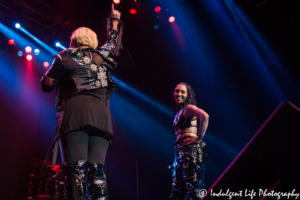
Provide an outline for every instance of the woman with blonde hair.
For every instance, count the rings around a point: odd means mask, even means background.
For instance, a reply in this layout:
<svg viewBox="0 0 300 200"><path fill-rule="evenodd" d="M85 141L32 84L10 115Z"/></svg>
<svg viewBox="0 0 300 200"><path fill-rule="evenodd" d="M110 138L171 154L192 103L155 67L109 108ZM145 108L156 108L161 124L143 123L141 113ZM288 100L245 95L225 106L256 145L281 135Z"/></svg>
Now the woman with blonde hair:
<svg viewBox="0 0 300 200"><path fill-rule="evenodd" d="M72 200L83 199L98 199L104 200L108 198L106 179L103 167L105 163L106 152L113 137L113 133L111 117L109 106L109 100L117 84L110 77L110 70L116 67L114 56L118 54L118 50L121 44L122 26L120 19L120 12L114 9L113 4L111 16L108 20L108 38L106 44L97 49L98 45L97 34L90 29L83 27L77 29L72 34L69 48L60 52L55 58L51 66L41 80L42 90L45 92L50 92L56 88L57 95L56 100L56 107L58 112L56 116L57 127L56 132L56 136L49 150L47 157L52 150L56 151L58 140L61 149L63 165L62 166L65 174L68 199Z"/></svg>

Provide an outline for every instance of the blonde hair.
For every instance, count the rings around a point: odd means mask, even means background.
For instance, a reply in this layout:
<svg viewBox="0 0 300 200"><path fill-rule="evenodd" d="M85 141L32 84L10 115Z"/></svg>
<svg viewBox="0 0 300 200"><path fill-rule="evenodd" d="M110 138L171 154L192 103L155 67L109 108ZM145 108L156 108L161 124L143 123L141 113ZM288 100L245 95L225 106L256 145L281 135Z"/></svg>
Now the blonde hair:
<svg viewBox="0 0 300 200"><path fill-rule="evenodd" d="M70 40L70 48L78 47L83 46L88 46L95 49L97 48L98 44L97 36L95 32L88 28L84 27L81 27L77 29L72 33Z"/></svg>

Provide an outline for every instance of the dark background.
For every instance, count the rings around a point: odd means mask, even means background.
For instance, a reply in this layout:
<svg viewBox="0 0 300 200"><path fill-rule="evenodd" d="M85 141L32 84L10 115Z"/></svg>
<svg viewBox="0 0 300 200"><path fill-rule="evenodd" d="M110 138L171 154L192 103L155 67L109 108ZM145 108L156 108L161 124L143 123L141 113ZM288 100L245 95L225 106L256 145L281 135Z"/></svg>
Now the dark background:
<svg viewBox="0 0 300 200"><path fill-rule="evenodd" d="M300 6L299 1L293 0L256 1L244 0L225 0L221 1L195 0L147 0L124 1L114 7L122 12L121 17L124 23L123 47L118 58L118 66L112 73L119 86L111 99L111 109L114 128L113 146L107 152L106 169L111 199L135 200L139 194L139 200L167 199L171 190L171 171L167 168L174 160L173 144L175 137L172 128L173 114L171 108L172 91L178 82L184 81L189 83L195 91L199 107L205 110L210 116L209 126L205 137L207 157L206 177L207 189L211 186L281 102L288 99L298 107L300 98L299 87L300 18L299 14ZM41 48L41 57L35 56L29 63L24 56L18 57L16 53L20 48L17 43L13 47L7 44L8 39L15 37L25 37L29 43L21 45L38 45L34 41L18 30L14 28L14 23L19 22L29 32L56 50L61 51L53 45L57 41L68 48L71 32L82 26L88 27L97 32L100 46L106 40L106 24L105 17L109 17L111 1L104 0L64 1L0 0L0 23L15 32L19 36L4 34L4 28L0 29L0 69L1 153L1 192L5 199L25 199L28 194L30 173L37 174L37 170L29 163L33 159L43 160L54 135L55 121L54 93L48 94L42 93L39 81L47 69L41 65L45 61L51 63L53 57ZM176 16L174 24L168 22L169 16ZM156 6L161 6L162 11L158 13L153 12ZM133 15L128 11L133 8L137 10L137 14ZM153 29L156 24L159 28Z"/></svg>

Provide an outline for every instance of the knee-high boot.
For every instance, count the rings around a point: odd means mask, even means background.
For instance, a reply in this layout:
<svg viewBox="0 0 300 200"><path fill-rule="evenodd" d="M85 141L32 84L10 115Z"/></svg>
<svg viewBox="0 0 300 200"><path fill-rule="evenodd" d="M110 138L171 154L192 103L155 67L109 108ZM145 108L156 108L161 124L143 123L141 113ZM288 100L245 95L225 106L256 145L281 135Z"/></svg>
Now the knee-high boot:
<svg viewBox="0 0 300 200"><path fill-rule="evenodd" d="M92 164L88 164L88 181L90 185L89 188L90 196L92 200L108 200L108 193L106 180L106 176L104 172L103 165L98 163L94 163Z"/></svg>
<svg viewBox="0 0 300 200"><path fill-rule="evenodd" d="M87 161L83 160L82 160L72 163L64 163L63 166L63 170L65 174L65 181L67 190L68 200L86 200L88 199L87 180Z"/></svg>

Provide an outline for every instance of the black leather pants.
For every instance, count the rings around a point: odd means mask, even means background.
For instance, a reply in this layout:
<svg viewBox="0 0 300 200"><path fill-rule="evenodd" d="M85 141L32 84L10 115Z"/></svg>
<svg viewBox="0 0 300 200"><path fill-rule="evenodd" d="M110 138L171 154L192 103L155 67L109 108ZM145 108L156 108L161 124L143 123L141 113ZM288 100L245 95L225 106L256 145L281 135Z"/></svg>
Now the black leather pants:
<svg viewBox="0 0 300 200"><path fill-rule="evenodd" d="M186 196L188 200L197 200L201 198L200 191L201 193L201 189L205 189L204 179L204 175L205 163L206 155L203 149L203 142L197 143L195 144L185 145L183 141L179 141L175 143L175 160L173 166L173 176L172 191L170 199L175 200L184 200Z"/></svg>
<svg viewBox="0 0 300 200"><path fill-rule="evenodd" d="M88 177L89 187L90 199L95 200L107 200L108 198L108 192L107 188L106 177L103 166L102 164L94 163L92 164L88 164Z"/></svg>

